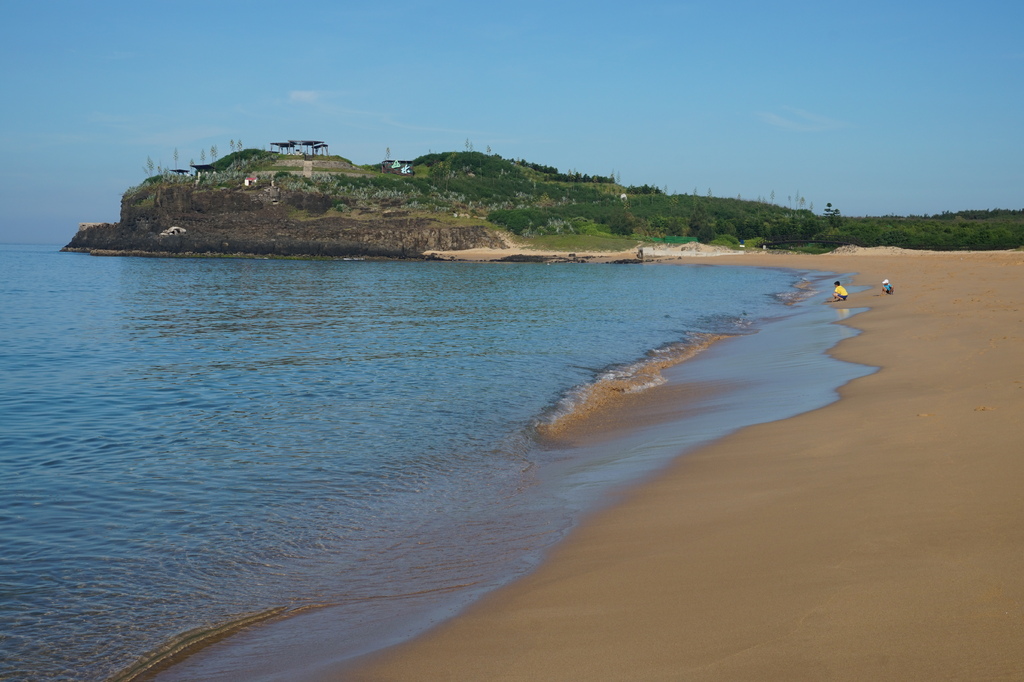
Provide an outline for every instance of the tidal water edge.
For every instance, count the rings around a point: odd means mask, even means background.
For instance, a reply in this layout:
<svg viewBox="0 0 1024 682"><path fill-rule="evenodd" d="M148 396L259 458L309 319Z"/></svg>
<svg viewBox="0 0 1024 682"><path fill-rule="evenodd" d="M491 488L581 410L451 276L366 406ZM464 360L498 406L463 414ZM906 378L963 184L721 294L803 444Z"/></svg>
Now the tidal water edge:
<svg viewBox="0 0 1024 682"><path fill-rule="evenodd" d="M525 570L608 490L648 474L685 449L749 423L787 416L828 403L840 384L869 370L829 360L823 352L849 332L827 305L791 305L797 282L814 283L809 274L757 268L184 259L102 258L57 253L54 247L0 246L0 368L3 378L0 413L0 679L103 680L181 634L273 608L314 610L254 631L300 646L307 619L329 619L333 638L319 645L336 657L354 655L399 638ZM702 334L739 335L664 373L673 380L717 383L731 389L709 396L689 420L663 424L590 449L562 450L538 443L535 426L572 407L579 390ZM228 672L244 641L217 658L195 657L209 679Z"/></svg>

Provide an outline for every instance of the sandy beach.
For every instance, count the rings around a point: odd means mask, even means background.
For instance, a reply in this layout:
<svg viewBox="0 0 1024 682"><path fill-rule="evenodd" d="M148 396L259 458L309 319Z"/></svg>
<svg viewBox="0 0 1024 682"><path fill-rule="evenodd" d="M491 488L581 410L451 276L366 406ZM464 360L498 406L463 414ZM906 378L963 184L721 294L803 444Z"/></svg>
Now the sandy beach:
<svg viewBox="0 0 1024 682"><path fill-rule="evenodd" d="M1024 280L1024 252L956 253L908 252L882 248L816 256L758 252L717 256L704 262L855 272L851 299L835 306L867 310L846 322L864 332L833 349L835 357L882 368L841 388L839 402L795 418L750 427L677 460L663 475L629 492L622 503L590 516L535 572L490 596L421 637L324 676L331 680L1003 680L1024 679L1024 310L1019 289ZM881 295L883 277L894 282L895 296ZM680 263L709 254L664 259ZM488 254L457 254L486 261Z"/></svg>

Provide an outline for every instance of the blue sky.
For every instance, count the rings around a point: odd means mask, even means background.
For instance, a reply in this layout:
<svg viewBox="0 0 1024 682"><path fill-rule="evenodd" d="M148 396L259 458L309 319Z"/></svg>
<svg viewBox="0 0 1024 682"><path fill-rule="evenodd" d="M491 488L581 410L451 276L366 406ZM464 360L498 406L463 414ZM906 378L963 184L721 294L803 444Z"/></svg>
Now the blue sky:
<svg viewBox="0 0 1024 682"><path fill-rule="evenodd" d="M385 2L53 2L7 3L0 75L0 138L7 155L0 184L0 242L64 244L82 221L117 221L121 192L142 180L147 157L170 167L177 147L182 166L215 143L223 156L234 138L253 148L284 139L325 139L333 152L360 164L381 161L387 148L398 158L464 148L467 138L476 149L592 174L618 173L624 183L752 199L774 195L782 206L802 195L820 214L828 201L848 215L925 214L976 208L1024 208L1024 4L1017 0L810 2L601 2L465 2L393 0Z"/></svg>

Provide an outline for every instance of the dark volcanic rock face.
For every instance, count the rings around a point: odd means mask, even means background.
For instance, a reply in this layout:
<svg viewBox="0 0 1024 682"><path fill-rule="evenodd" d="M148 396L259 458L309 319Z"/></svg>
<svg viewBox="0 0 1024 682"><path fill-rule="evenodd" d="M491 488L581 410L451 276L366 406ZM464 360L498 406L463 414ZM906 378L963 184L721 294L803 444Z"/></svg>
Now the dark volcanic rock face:
<svg viewBox="0 0 1024 682"><path fill-rule="evenodd" d="M338 200L323 194L283 191L278 188L197 190L182 184L145 189L122 201L121 220L116 224L93 224L82 227L65 249L72 251L133 251L168 255L194 253L298 256L418 258L429 250L456 250L485 247L502 248L502 243L484 226L448 226L426 218L410 218L382 215L378 218L352 219L331 210Z"/></svg>

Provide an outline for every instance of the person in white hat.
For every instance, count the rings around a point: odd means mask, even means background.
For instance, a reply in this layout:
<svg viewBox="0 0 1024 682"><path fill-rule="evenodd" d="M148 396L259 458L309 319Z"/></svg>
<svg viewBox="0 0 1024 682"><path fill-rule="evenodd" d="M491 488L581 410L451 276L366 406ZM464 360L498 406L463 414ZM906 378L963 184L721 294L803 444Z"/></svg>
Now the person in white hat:
<svg viewBox="0 0 1024 682"><path fill-rule="evenodd" d="M882 287L885 294L892 295L894 292L893 288L888 279L884 279L882 283Z"/></svg>

